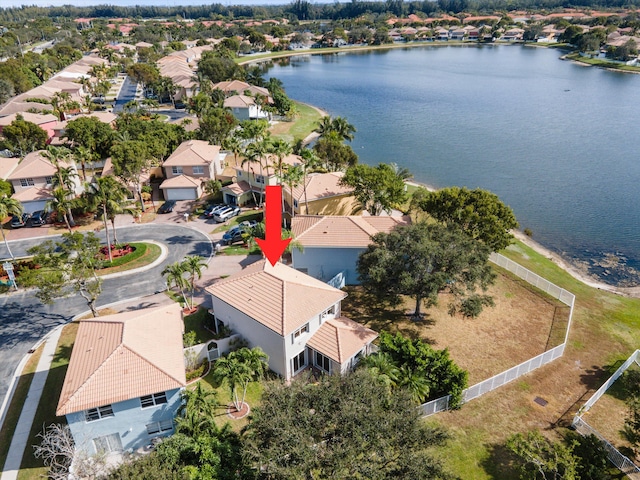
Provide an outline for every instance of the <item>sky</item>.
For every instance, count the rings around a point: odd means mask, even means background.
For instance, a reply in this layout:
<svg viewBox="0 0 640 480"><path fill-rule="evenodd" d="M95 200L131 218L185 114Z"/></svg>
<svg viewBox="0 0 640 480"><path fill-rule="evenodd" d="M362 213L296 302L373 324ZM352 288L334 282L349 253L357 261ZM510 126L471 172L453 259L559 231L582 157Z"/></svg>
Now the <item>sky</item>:
<svg viewBox="0 0 640 480"><path fill-rule="evenodd" d="M148 6L175 6L198 5L206 5L214 3L219 3L225 5L288 5L292 0L214 0L210 1L198 0L0 0L0 8L18 7L22 5L32 5L44 7L70 5L81 7L110 4L108 5L125 6L145 5Z"/></svg>

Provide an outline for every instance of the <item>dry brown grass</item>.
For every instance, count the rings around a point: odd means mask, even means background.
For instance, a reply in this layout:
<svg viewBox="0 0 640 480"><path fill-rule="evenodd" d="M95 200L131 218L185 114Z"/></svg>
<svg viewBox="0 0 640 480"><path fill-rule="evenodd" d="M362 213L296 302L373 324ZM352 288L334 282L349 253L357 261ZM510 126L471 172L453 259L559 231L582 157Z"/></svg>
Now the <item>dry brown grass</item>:
<svg viewBox="0 0 640 480"><path fill-rule="evenodd" d="M400 332L412 338L420 338L438 349L448 348L455 362L469 372L469 385L475 384L542 353L547 349L558 344L554 326L566 327L566 318L568 311L563 304L516 278L507 272L501 271L488 293L494 298L495 307L485 309L477 319L464 318L460 315L450 316L446 310L450 300L447 294L440 295L439 306L428 308L422 321L416 322L409 317L416 303L411 298L405 298L402 304L395 308L388 305L382 305L359 288L352 288L342 306L343 314L378 331Z"/></svg>

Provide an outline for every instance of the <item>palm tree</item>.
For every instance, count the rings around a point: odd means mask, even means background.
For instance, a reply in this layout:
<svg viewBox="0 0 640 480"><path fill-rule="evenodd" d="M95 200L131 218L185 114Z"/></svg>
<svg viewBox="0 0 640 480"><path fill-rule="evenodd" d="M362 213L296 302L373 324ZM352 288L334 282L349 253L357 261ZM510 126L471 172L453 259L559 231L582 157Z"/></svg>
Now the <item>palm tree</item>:
<svg viewBox="0 0 640 480"><path fill-rule="evenodd" d="M264 375L268 368L268 356L258 347L251 349L245 347L230 353L225 357L220 358L215 362L213 373L215 378L222 379L227 379L232 393L234 407L239 411L242 409L246 395L248 384L255 379ZM242 386L242 398L238 397L238 385Z"/></svg>
<svg viewBox="0 0 640 480"><path fill-rule="evenodd" d="M282 185L283 179L283 170L285 165L283 161L285 157L292 153L292 146L286 141L282 139L275 139L270 142L269 148L269 152L275 156L277 160L273 165L276 170L277 168L277 177ZM284 196L282 196L282 209L284 212Z"/></svg>
<svg viewBox="0 0 640 480"><path fill-rule="evenodd" d="M413 178L413 174L406 168L405 167L401 167L396 163L391 161L390 165L393 171L397 177L404 181L409 180Z"/></svg>
<svg viewBox="0 0 640 480"><path fill-rule="evenodd" d="M406 388L410 393L413 400L419 403L423 402L428 397L430 390L430 383L428 378L424 372L412 369L406 366L402 366L399 370L398 379L398 386Z"/></svg>
<svg viewBox="0 0 640 480"><path fill-rule="evenodd" d="M319 134L321 138L322 137L326 136L331 130L332 132L332 124L331 117L329 116L323 116L319 122L318 125L314 131L314 132Z"/></svg>
<svg viewBox="0 0 640 480"><path fill-rule="evenodd" d="M222 183L218 180L213 179L209 179L201 182L201 186L207 195L215 196L219 192L221 191L222 187Z"/></svg>
<svg viewBox="0 0 640 480"><path fill-rule="evenodd" d="M166 266L162 272L162 275L167 277L167 284L169 288L173 285L178 288L183 299L185 305L188 306L188 303L185 294L184 289L188 284L187 280L183 277L184 271L180 262L176 262L172 264L167 266Z"/></svg>
<svg viewBox="0 0 640 480"><path fill-rule="evenodd" d="M295 216L294 201L294 193L293 191L294 187L298 186L300 182L304 176L303 167L300 165L296 165L292 166L288 166L284 174L283 179L289 187L291 199L291 214L293 218Z"/></svg>
<svg viewBox="0 0 640 480"><path fill-rule="evenodd" d="M72 228L75 224L72 217L70 219L71 213L71 209L74 203L68 197L68 192L61 188L57 188L52 191L53 198L47 201L45 205L45 210L49 212L55 212L58 216L62 216L70 233L73 233Z"/></svg>
<svg viewBox="0 0 640 480"><path fill-rule="evenodd" d="M399 378L400 371L389 354L384 352L369 355L364 358L361 363L365 367L374 375L379 382L387 388L390 389L396 386Z"/></svg>
<svg viewBox="0 0 640 480"><path fill-rule="evenodd" d="M242 163L243 166L245 163L258 162L260 169L260 175L262 179L261 185L260 202L260 206L264 201L264 189L266 181L263 170L264 162L269 161L267 160L268 148L268 144L265 140L254 142L249 144L245 150L244 156L245 158ZM254 176L254 182L255 180L255 174Z"/></svg>
<svg viewBox="0 0 640 480"><path fill-rule="evenodd" d="M4 230L4 225L3 220L7 217L11 215L21 216L23 212L23 207L21 203L17 200L7 196L3 196L0 200L0 229L6 247L11 258L15 258L9 246Z"/></svg>
<svg viewBox="0 0 640 480"><path fill-rule="evenodd" d="M357 132L353 125L348 123L346 119L342 117L338 117L332 118L328 116L323 116L314 132L319 133L321 137L325 137L330 133L335 131L341 139L350 141L354 139L353 133Z"/></svg>
<svg viewBox="0 0 640 480"><path fill-rule="evenodd" d="M183 401L178 411L179 416L176 420L177 426L176 431L189 436L197 436L202 433L209 432L217 432L218 428L215 422L215 410L218 405L216 390L206 390L202 388L202 383L198 382L196 388L192 390L184 390L182 394Z"/></svg>
<svg viewBox="0 0 640 480"><path fill-rule="evenodd" d="M182 271L188 273L190 277L189 281L191 297L191 308L193 308L193 300L195 288L196 275L198 279L202 277L202 270L207 267L207 263L202 257L195 255L197 256L187 256L180 264Z"/></svg>
<svg viewBox="0 0 640 480"><path fill-rule="evenodd" d="M300 151L300 156L302 160L303 174L303 188L305 200L305 213L308 214L307 182L307 175L308 171L313 169L320 165L321 161L319 157L316 154L314 150L305 148Z"/></svg>
<svg viewBox="0 0 640 480"><path fill-rule="evenodd" d="M243 147L241 142L239 138L234 135L226 138L223 143L223 148L233 153L235 162L235 166L238 166L238 155L243 152Z"/></svg>
<svg viewBox="0 0 640 480"><path fill-rule="evenodd" d="M77 146L73 153L76 160L80 163L82 172L82 180L86 181L87 178L86 173L86 164L94 160L95 158L95 153L90 149L84 146Z"/></svg>
<svg viewBox="0 0 640 480"><path fill-rule="evenodd" d="M74 195L75 185L74 179L79 176L74 168L70 166L64 167L61 163L70 157L71 151L64 147L49 146L46 151L42 155L49 160L56 167L56 174L52 180L52 184L54 188L54 198L60 206L59 198L55 196L56 190L61 190L68 199ZM75 225L71 209L73 205L69 202L62 202L69 206L65 214L65 220L70 228Z"/></svg>

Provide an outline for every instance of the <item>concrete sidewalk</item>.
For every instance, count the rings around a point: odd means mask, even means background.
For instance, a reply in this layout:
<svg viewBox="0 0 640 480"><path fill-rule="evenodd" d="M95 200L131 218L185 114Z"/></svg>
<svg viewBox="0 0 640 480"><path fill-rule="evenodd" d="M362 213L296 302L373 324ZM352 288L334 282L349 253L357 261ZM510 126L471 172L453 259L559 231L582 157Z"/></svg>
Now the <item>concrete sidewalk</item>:
<svg viewBox="0 0 640 480"><path fill-rule="evenodd" d="M46 340L42 354L40 358L26 399L13 436L0 480L13 480L17 479L18 474L22 460L25 451L36 412L56 349L63 325L53 330Z"/></svg>

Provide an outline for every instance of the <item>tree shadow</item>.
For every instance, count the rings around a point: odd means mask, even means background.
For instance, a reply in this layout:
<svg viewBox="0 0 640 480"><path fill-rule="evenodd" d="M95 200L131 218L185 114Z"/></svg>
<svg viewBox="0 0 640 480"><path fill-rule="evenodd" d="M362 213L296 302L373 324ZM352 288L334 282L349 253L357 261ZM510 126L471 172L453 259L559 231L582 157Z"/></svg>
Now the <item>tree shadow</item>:
<svg viewBox="0 0 640 480"><path fill-rule="evenodd" d="M488 455L480 461L480 465L489 476L489 478L499 480L515 480L519 478L518 465L518 458L502 444L493 444L488 447Z"/></svg>
<svg viewBox="0 0 640 480"><path fill-rule="evenodd" d="M342 311L343 315L376 331L398 332L412 339L419 339L432 345L436 341L425 336L426 328L435 324L434 319L427 313L416 319L412 317L412 313L408 313L401 304L397 305L366 292L363 288L350 286L344 289L349 294L342 302Z"/></svg>
<svg viewBox="0 0 640 480"><path fill-rule="evenodd" d="M164 239L165 242L171 245L186 244L190 243L193 241L193 237L186 235L178 235L170 237Z"/></svg>
<svg viewBox="0 0 640 480"><path fill-rule="evenodd" d="M245 268L248 266L261 260L264 257L261 255L248 255L238 263L243 267L241 268Z"/></svg>
<svg viewBox="0 0 640 480"><path fill-rule="evenodd" d="M192 247L188 254L189 255L194 255L202 257L206 259L213 253L213 249L211 243L202 241L200 242L195 242Z"/></svg>
<svg viewBox="0 0 640 480"><path fill-rule="evenodd" d="M590 368L584 370L584 372L580 376L580 382L584 385L590 390L597 390L612 373L608 366L599 366L595 365Z"/></svg>

